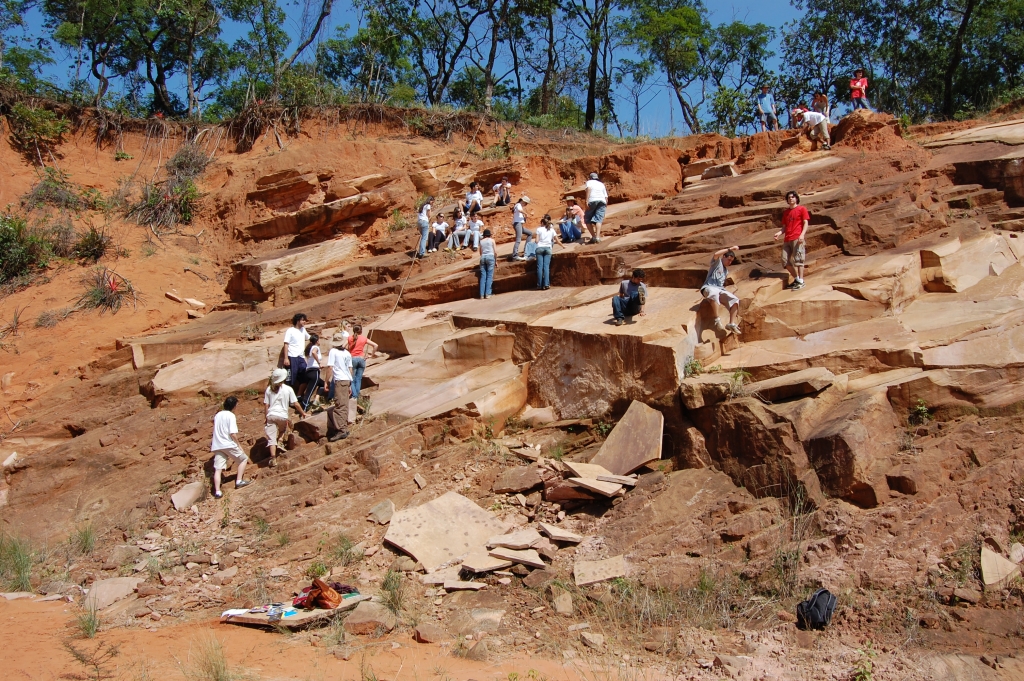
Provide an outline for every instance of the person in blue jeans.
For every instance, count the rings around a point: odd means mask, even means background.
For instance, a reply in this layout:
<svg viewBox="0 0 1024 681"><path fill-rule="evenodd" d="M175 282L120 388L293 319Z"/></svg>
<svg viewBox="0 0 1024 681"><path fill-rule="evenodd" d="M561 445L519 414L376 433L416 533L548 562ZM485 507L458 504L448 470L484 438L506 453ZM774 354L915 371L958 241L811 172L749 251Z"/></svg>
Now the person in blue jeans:
<svg viewBox="0 0 1024 681"><path fill-rule="evenodd" d="M429 196L426 201L422 206L418 215L418 225L420 233L420 239L417 252L417 257L425 257L428 238L430 230L430 213L432 206L433 197Z"/></svg>
<svg viewBox="0 0 1024 681"><path fill-rule="evenodd" d="M490 230L486 229L483 232L483 237L480 242L480 299L490 298L492 294L492 290L493 278L496 265L495 248L495 243Z"/></svg>
<svg viewBox="0 0 1024 681"><path fill-rule="evenodd" d="M352 359L352 369L353 373L351 389L352 398L357 400L360 394L362 377L366 367L366 358L374 356L378 348L377 344L369 340L367 336L362 335L362 325L353 325L353 333L348 339L348 349Z"/></svg>
<svg viewBox="0 0 1024 681"><path fill-rule="evenodd" d="M555 230L551 227L551 215L545 214L541 221L541 225L536 229L534 237L536 241L537 285L538 290L546 290L550 288L550 266L552 254L552 249L555 237Z"/></svg>
<svg viewBox="0 0 1024 681"><path fill-rule="evenodd" d="M618 294L612 298L612 306L615 326L620 326L624 324L627 317L640 316L645 316L644 309L647 297L647 288L644 282L645 272L641 269L634 269L631 278L621 282Z"/></svg>

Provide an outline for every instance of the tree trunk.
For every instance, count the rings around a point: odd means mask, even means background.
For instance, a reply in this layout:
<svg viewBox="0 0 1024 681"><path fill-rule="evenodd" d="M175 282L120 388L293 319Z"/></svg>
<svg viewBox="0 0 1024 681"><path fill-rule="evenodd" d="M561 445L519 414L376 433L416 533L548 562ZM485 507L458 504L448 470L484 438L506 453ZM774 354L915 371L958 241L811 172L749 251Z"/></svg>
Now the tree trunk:
<svg viewBox="0 0 1024 681"><path fill-rule="evenodd" d="M678 81L670 78L670 82L679 102L684 120L690 130L691 134L696 134L701 132L701 127L699 121L690 105L686 100L683 94L683 89Z"/></svg>
<svg viewBox="0 0 1024 681"><path fill-rule="evenodd" d="M590 49L590 58L587 75L587 96L584 127L585 131L592 131L596 117L597 79L600 40L598 35L596 40L591 36Z"/></svg>
<svg viewBox="0 0 1024 681"><path fill-rule="evenodd" d="M954 76L963 58L963 44L970 20L978 0L967 0L960 23L953 41L950 57L945 69L943 81L943 114L948 118L952 118L954 114L953 84Z"/></svg>
<svg viewBox="0 0 1024 681"><path fill-rule="evenodd" d="M551 105L554 75L557 59L554 14L548 14L547 21L547 59L542 79L540 95L541 96L540 107L540 114L545 115L549 113Z"/></svg>

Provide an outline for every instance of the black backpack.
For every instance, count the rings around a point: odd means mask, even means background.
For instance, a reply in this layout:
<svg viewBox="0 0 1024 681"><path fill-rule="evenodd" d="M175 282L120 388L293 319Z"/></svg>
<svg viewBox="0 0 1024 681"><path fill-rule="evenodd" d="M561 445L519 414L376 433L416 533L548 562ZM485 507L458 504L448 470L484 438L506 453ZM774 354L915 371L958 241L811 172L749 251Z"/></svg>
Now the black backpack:
<svg viewBox="0 0 1024 681"><path fill-rule="evenodd" d="M818 629L823 629L830 623L836 604L836 597L825 589L819 589L804 601L798 604L796 610L798 628L803 630Z"/></svg>

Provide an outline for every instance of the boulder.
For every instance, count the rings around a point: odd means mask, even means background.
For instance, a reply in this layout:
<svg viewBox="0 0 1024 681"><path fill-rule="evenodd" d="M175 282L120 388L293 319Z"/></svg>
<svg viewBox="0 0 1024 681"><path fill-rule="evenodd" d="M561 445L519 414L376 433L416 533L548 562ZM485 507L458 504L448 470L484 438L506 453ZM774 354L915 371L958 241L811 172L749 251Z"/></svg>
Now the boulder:
<svg viewBox="0 0 1024 681"><path fill-rule="evenodd" d="M258 179L256 183L256 189L246 194L246 201L250 203L259 203L272 210L296 210L313 195L318 193L320 189L317 173L302 173L295 169L288 169Z"/></svg>
<svg viewBox="0 0 1024 681"><path fill-rule="evenodd" d="M817 367L795 372L769 379L749 384L745 387L747 392L770 402L776 402L788 399L815 394L830 386L835 381L835 375L826 368Z"/></svg>
<svg viewBox="0 0 1024 681"><path fill-rule="evenodd" d="M431 623L426 622L422 622L415 627L414 632L414 637L417 642L424 643L439 643L450 638L447 634L441 627Z"/></svg>
<svg viewBox="0 0 1024 681"><path fill-rule="evenodd" d="M856 394L844 401L831 412L806 443L808 457L818 474L822 487L829 495L842 498L864 508L873 508L888 497L888 487L885 476L892 466L892 457L897 453L899 445L899 423L883 389Z"/></svg>
<svg viewBox="0 0 1024 681"><path fill-rule="evenodd" d="M574 565L574 578L577 586L583 586L627 575L627 565L623 554L602 560L579 560Z"/></svg>
<svg viewBox="0 0 1024 681"><path fill-rule="evenodd" d="M113 547L110 552L104 564L104 568L107 569L115 569L130 562L133 562L141 556L142 551L139 547L131 545L124 544ZM110 568L106 568L107 565L113 566Z"/></svg>
<svg viewBox="0 0 1024 681"><path fill-rule="evenodd" d="M765 405L765 408L777 418L783 419L792 424L798 439L804 441L809 438L830 412L848 395L848 374L839 374L831 385L817 393L802 398Z"/></svg>
<svg viewBox="0 0 1024 681"><path fill-rule="evenodd" d="M504 470L492 486L492 490L496 493L515 493L527 491L544 483L537 466L520 466Z"/></svg>
<svg viewBox="0 0 1024 681"><path fill-rule="evenodd" d="M238 566L233 566L216 572L210 577L210 583L216 585L226 585L231 583L231 582L238 573Z"/></svg>
<svg viewBox="0 0 1024 681"><path fill-rule="evenodd" d="M929 249L921 249L921 276L924 289L930 292L956 292L963 291L975 285L988 276L997 275L1018 260L1002 235L987 232L965 241L956 238Z"/></svg>
<svg viewBox="0 0 1024 681"><path fill-rule="evenodd" d="M395 511L395 504L391 499L387 499L372 507L369 512L369 518L378 524L387 524L391 519Z"/></svg>
<svg viewBox="0 0 1024 681"><path fill-rule="evenodd" d="M180 512L188 510L192 506L205 498L207 490L206 482L202 481L196 481L187 484L170 496L171 500L176 510Z"/></svg>
<svg viewBox="0 0 1024 681"><path fill-rule="evenodd" d="M335 228L346 229L354 229L346 224L347 220L368 215L383 215L400 202L403 197L397 192L390 191L388 186L353 196L322 204L313 206L284 215L280 215L249 226L245 230L249 237L257 241L276 238L281 236L313 233Z"/></svg>
<svg viewBox="0 0 1024 681"><path fill-rule="evenodd" d="M686 409L696 409L718 403L730 399L732 382L728 376L721 374L704 374L686 378L680 382L679 392L683 405Z"/></svg>
<svg viewBox="0 0 1024 681"><path fill-rule="evenodd" d="M456 612L449 621L449 630L459 636L476 635L482 633L492 634L497 632L501 623L506 610L478 607L480 608L463 609Z"/></svg>
<svg viewBox="0 0 1024 681"><path fill-rule="evenodd" d="M129 577L118 577L94 582L90 587L83 603L84 609L99 611L131 595L139 584L143 582L143 578Z"/></svg>
<svg viewBox="0 0 1024 681"><path fill-rule="evenodd" d="M386 632L390 632L396 626L397 622L395 615L381 604L370 601L361 601L344 621L344 628L347 633L355 635L379 635Z"/></svg>
<svg viewBox="0 0 1024 681"><path fill-rule="evenodd" d="M475 643L465 654L465 658L470 660L483 662L488 660L489 653L486 640L482 640Z"/></svg>
<svg viewBox="0 0 1024 681"><path fill-rule="evenodd" d="M558 615L572 616L574 612L572 596L569 592L562 588L552 587L551 592L553 609Z"/></svg>
<svg viewBox="0 0 1024 681"><path fill-rule="evenodd" d="M701 179L705 180L724 177L734 177L740 174L735 167L733 162L711 166L704 170L701 174Z"/></svg>
<svg viewBox="0 0 1024 681"><path fill-rule="evenodd" d="M523 579L523 584L529 588L540 589L544 588L554 581L560 578L558 574L552 570L540 569L532 572Z"/></svg>
<svg viewBox="0 0 1024 681"><path fill-rule="evenodd" d="M587 647L598 650L604 648L605 640L603 635L586 631L582 631L580 637L581 642Z"/></svg>

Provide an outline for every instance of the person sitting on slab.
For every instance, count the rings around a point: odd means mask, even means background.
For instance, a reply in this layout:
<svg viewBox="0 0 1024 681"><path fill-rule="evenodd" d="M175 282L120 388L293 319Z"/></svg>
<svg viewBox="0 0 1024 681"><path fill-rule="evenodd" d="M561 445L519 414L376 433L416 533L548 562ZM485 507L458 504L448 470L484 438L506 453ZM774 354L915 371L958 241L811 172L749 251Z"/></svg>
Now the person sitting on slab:
<svg viewBox="0 0 1024 681"><path fill-rule="evenodd" d="M241 488L251 484L243 479L245 469L249 459L242 449L238 440L238 430L236 418L233 412L237 405L238 399L232 395L225 399L222 410L215 415L213 422L213 433L211 445L211 450L214 455L213 465L214 471L213 475L214 497L220 499L223 495L221 490L222 474L230 465L229 458L239 462L235 482L235 488Z"/></svg>
<svg viewBox="0 0 1024 681"><path fill-rule="evenodd" d="M478 182L474 181L470 184L469 190L466 194L466 199L464 209L467 214L475 210L482 210L483 195L479 188Z"/></svg>
<svg viewBox="0 0 1024 681"><path fill-rule="evenodd" d="M717 306L725 306L729 311L730 319L729 323L725 325L724 330L730 331L738 335L741 333L737 323L739 311L739 298L725 289L728 272L728 267L736 261L735 251L739 249L739 246L733 246L715 252L712 257L707 275L704 284L700 290L702 297L710 301ZM714 307L715 315L714 325L717 330L723 330L722 324L718 314L718 307Z"/></svg>
<svg viewBox="0 0 1024 681"><path fill-rule="evenodd" d="M634 316L645 316L644 308L646 303L648 291L644 282L645 272L641 269L634 269L631 278L621 282L618 294L612 298L612 303L614 323L617 327L624 324L627 317L631 319Z"/></svg>

